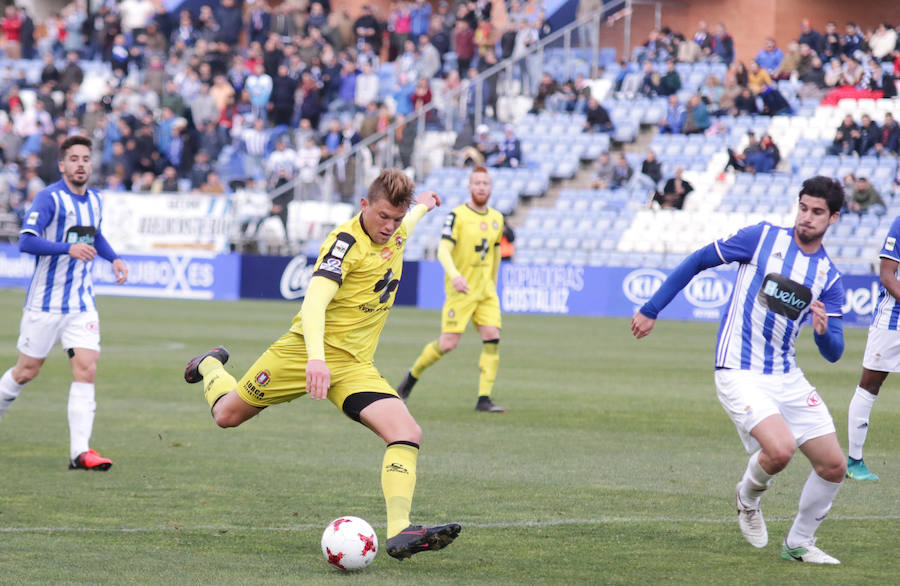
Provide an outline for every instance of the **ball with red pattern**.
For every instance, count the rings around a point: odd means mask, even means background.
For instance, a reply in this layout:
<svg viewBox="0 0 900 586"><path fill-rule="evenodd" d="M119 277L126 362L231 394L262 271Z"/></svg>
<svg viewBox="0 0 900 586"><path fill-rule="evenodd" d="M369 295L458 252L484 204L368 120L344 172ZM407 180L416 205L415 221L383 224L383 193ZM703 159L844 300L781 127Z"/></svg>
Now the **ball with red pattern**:
<svg viewBox="0 0 900 586"><path fill-rule="evenodd" d="M328 563L341 570L350 571L363 569L373 561L377 553L378 541L374 530L365 520L352 516L342 516L330 522L323 533L321 543L323 555Z"/></svg>

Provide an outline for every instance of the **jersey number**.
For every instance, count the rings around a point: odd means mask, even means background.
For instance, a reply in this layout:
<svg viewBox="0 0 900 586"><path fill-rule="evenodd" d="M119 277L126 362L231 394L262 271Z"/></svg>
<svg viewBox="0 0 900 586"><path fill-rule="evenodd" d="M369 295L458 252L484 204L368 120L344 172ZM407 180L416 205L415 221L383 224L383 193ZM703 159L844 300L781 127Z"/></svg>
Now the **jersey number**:
<svg viewBox="0 0 900 586"><path fill-rule="evenodd" d="M393 273L392 269L388 269L383 278L375 284L373 291L376 292L382 292L379 301L382 303L386 303L389 299L391 295L399 285L399 279L393 279Z"/></svg>
<svg viewBox="0 0 900 586"><path fill-rule="evenodd" d="M474 248L475 252L480 253L481 259L483 262L489 249L487 239L481 238L481 243Z"/></svg>

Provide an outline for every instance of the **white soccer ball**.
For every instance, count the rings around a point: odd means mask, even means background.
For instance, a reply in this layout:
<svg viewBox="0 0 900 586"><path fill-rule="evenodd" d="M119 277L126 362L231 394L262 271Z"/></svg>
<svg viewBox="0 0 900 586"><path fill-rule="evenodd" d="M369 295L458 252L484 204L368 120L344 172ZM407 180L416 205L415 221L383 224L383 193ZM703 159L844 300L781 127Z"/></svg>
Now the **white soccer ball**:
<svg viewBox="0 0 900 586"><path fill-rule="evenodd" d="M333 566L342 570L351 571L363 569L373 561L376 555L378 546L377 535L371 526L363 519L352 516L342 516L330 522L323 533L321 541L322 551L327 562Z"/></svg>

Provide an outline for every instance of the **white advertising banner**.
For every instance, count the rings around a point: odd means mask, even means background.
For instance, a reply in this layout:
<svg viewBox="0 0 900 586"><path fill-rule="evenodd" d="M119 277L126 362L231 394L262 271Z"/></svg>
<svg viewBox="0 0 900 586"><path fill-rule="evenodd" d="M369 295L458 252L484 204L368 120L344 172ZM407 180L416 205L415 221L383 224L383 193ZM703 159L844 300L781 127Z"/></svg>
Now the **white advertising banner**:
<svg viewBox="0 0 900 586"><path fill-rule="evenodd" d="M118 253L157 253L168 250L199 250L217 253L227 251L234 221L233 205L230 197L192 194L133 194L103 191L103 215L102 232Z"/></svg>

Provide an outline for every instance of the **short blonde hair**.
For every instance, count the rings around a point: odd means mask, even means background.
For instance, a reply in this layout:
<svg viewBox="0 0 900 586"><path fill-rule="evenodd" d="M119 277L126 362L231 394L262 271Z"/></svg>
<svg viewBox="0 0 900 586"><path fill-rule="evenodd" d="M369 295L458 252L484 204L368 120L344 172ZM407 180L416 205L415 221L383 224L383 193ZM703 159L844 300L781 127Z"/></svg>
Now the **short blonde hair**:
<svg viewBox="0 0 900 586"><path fill-rule="evenodd" d="M398 208L408 208L412 201L415 188L415 184L401 169L384 169L369 187L366 197L370 204L381 198L386 198L391 205Z"/></svg>

